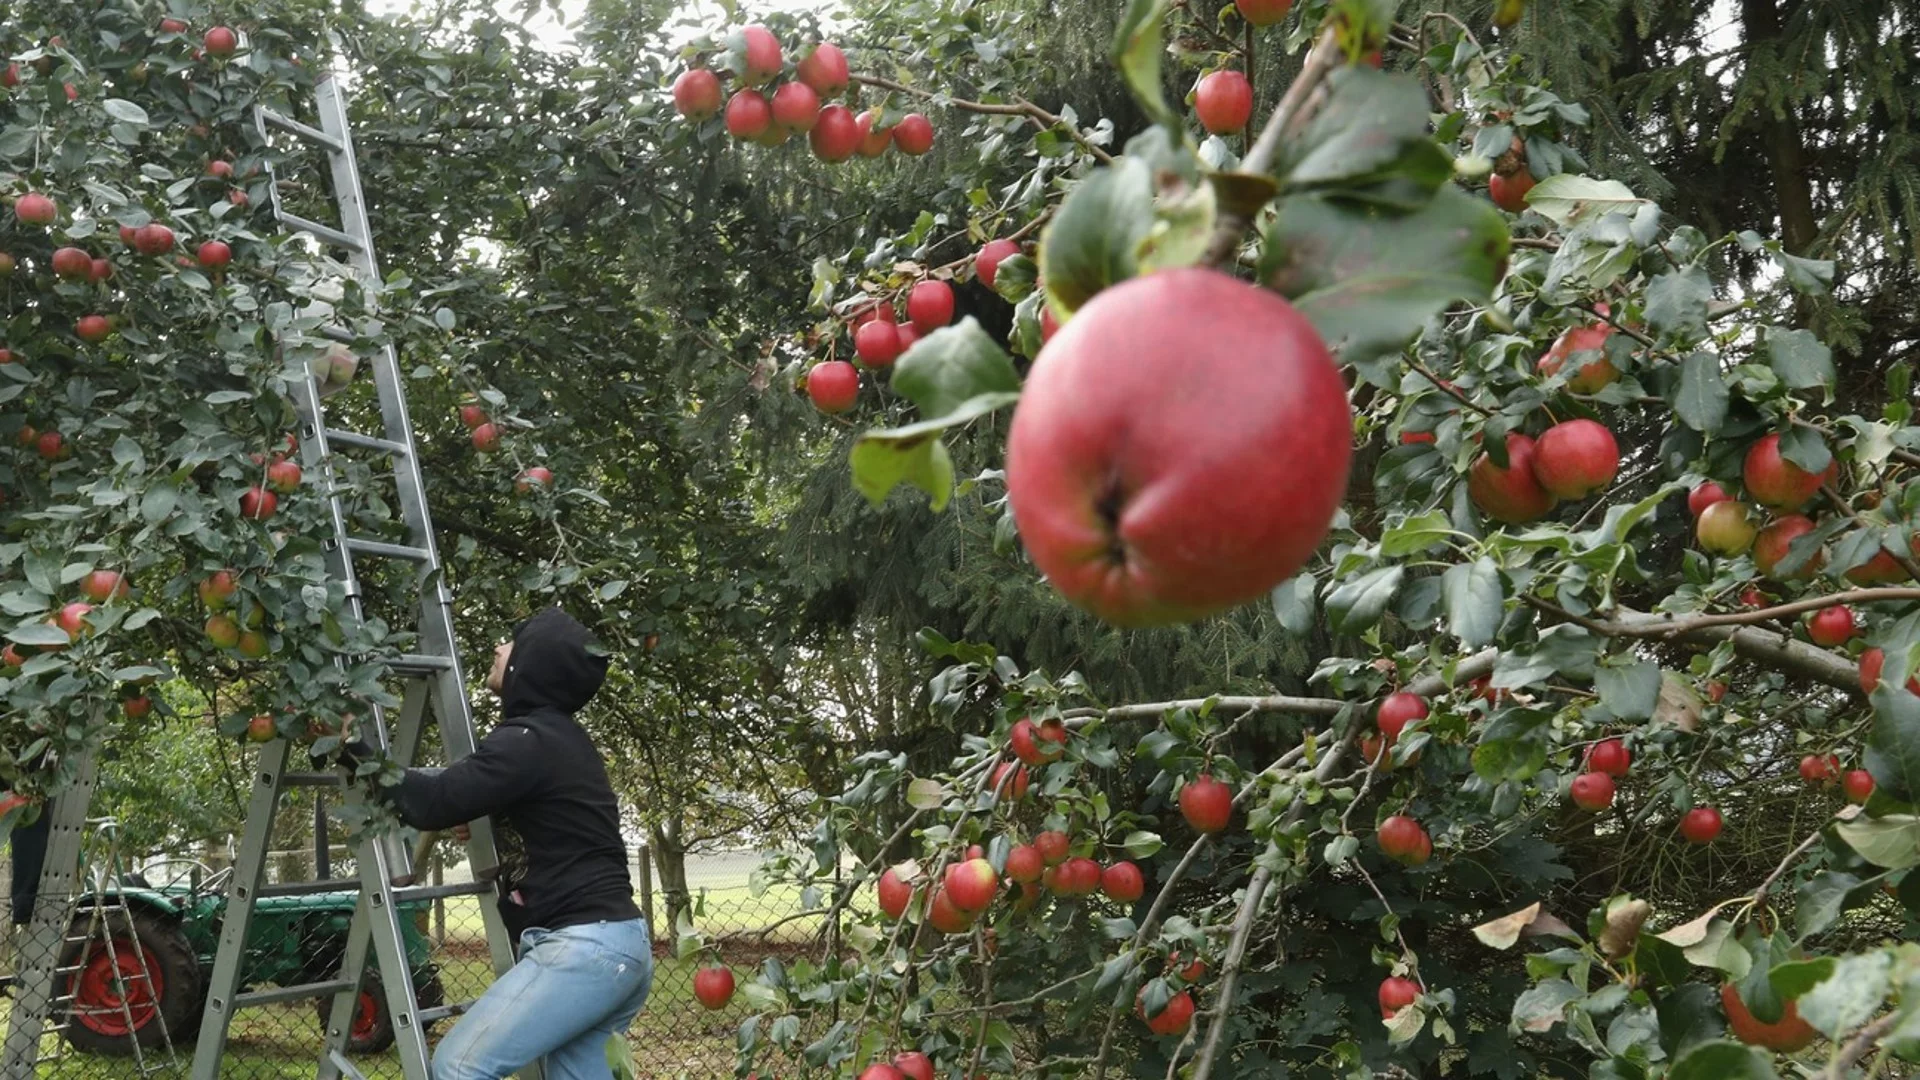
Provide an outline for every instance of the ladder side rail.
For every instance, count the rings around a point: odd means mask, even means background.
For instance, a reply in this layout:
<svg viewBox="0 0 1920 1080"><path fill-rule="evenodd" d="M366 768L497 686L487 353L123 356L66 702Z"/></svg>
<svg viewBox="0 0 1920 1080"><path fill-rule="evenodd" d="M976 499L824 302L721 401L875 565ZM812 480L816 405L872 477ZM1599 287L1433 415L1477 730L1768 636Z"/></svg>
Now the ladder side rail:
<svg viewBox="0 0 1920 1080"><path fill-rule="evenodd" d="M79 864L86 817L96 778L96 757L90 748L79 754L75 780L55 798L45 812L52 814L46 859L43 865L26 939L17 949L10 1025L0 1060L0 1077L29 1077L39 1056L39 1045L55 998L56 968L65 945L79 882Z"/></svg>

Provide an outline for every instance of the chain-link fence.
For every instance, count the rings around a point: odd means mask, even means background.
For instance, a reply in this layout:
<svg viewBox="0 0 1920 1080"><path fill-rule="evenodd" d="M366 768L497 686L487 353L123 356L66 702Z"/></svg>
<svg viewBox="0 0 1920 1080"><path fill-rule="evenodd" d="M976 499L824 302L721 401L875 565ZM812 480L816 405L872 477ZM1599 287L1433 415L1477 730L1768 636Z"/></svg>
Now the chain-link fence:
<svg viewBox="0 0 1920 1080"><path fill-rule="evenodd" d="M68 920L41 944L58 950L53 1013L41 1042L36 1076L86 1080L186 1077L199 1030L226 902L226 875L202 863L169 863L126 877L103 898L92 891L70 899ZM821 917L805 913L797 890L753 888L749 878L759 856L747 853L688 860L685 895L662 888L644 851L635 851L632 865L655 930L656 973L651 999L629 1034L635 1073L648 1078L724 1076L732 1073L735 1032L750 1009L739 996L725 1009L710 1012L695 999L692 979L702 960L674 958L671 906L684 895L690 918L743 980L767 958L817 952ZM245 990L292 986L337 978L356 896L351 860L336 852L329 871L342 879L340 891L263 899L256 906L242 979ZM407 904L402 921L413 983L422 1008L471 1002L493 981L481 907L490 897L460 896ZM234 1019L220 1076L246 1080L311 1078L321 1050L324 1015L332 999L307 999L243 1008ZM351 1057L369 1079L402 1077L382 990L369 980L355 1012ZM17 993L16 960L33 955L31 925L12 928L0 967L10 993ZM308 880L314 875L314 853L281 853L269 862L271 880ZM437 883L466 881L465 866L436 864L428 872ZM455 1021L448 1018L430 1029L433 1042Z"/></svg>

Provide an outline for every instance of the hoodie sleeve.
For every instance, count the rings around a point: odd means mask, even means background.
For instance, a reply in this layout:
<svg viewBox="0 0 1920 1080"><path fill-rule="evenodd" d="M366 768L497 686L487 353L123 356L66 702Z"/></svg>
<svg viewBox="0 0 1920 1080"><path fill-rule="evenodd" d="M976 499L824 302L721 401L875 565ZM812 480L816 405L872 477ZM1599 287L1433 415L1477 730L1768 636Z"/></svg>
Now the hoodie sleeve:
<svg viewBox="0 0 1920 1080"><path fill-rule="evenodd" d="M496 729L481 742L474 753L441 770L407 769L401 782L388 790L388 796L402 820L414 828L440 830L497 813L532 795L545 773L536 733L525 726L509 725Z"/></svg>

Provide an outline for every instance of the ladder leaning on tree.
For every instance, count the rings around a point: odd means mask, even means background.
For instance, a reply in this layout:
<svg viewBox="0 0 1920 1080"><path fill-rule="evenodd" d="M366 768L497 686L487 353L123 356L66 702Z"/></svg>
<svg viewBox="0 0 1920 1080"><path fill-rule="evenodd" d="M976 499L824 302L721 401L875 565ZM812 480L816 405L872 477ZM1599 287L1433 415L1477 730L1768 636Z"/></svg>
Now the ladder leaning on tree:
<svg viewBox="0 0 1920 1080"><path fill-rule="evenodd" d="M238 851L192 1071L195 1080L217 1080L234 1013L249 1006L333 996L318 1073L320 1080L357 1075L345 1054L371 945L395 1035L395 1048L406 1080L429 1080L428 1025L466 1010L466 1003L420 1009L402 935L400 904L458 895L479 895L495 974L504 973L514 962L510 938L491 895L497 858L489 821L474 822L468 852L476 883L435 886L412 885L414 856L392 836L363 838L355 855L360 890L341 970L335 979L307 985L241 990L248 929L256 902L264 898L339 890L339 881L266 883L264 873L280 796L290 787L341 784L337 772L290 772L291 745L284 737L265 744L256 763L245 831ZM361 722L360 733L404 766L413 762L430 708L437 722L441 742L449 762L474 752L475 736L453 632L451 600L435 543L397 354L386 344L370 359L383 430L373 435L329 427L318 381L310 377L298 389L301 459L328 499L333 536L326 545L330 573L345 586L348 620L365 618L355 560L401 560L415 565L418 593L417 652L395 659L391 674L405 681L402 702L390 730L384 710L374 709ZM275 216L283 228L308 234L345 254L346 261L363 281L378 281L378 270L341 88L331 76L321 76L315 94L316 126L259 106L254 117L264 140L273 132L288 133L324 153L339 217L338 227L303 218L284 208L278 178L269 171ZM407 542L394 543L351 536L342 491L335 481L332 455L343 450L366 452L391 462ZM321 331L334 340L353 341L352 333L338 328Z"/></svg>

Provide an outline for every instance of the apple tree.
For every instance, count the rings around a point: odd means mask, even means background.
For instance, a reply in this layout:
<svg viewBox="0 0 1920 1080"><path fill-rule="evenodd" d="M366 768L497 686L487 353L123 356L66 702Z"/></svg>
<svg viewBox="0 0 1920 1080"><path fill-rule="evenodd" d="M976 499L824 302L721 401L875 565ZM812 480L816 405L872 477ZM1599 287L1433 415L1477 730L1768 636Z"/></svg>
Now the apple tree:
<svg viewBox="0 0 1920 1080"><path fill-rule="evenodd" d="M1588 111L1523 78L1491 40L1525 5L1498 4L1492 28L1368 1L1239 3L1216 11L1138 0L1116 15L1110 53L1140 115L1132 130L1019 92L1044 66L992 12L925 7L868 28L889 47L863 51L730 24L694 45L668 93L692 130L773 147L804 134L820 169L964 138L1022 171L964 191L964 212L814 263L813 356L793 374L819 411L862 425L847 462L853 485L876 504L913 497L997 531L1010 573L1033 573L1122 635L1260 604L1272 634L1329 640L1306 694L1117 703L1077 673L1029 669L991 644L924 630L918 644L946 663L927 695L963 748L944 769L874 752L846 790L824 801L811 849L774 866L836 918L819 956L765 964L743 991L757 1012L740 1027L741 1073L773 1067L883 1080L922 1075L1841 1077L1911 1059L1920 1001L1920 953L1895 942L1913 923L1920 781L1920 486L1909 368L1893 365L1877 402L1834 408L1835 358L1795 301L1831 290L1837 269L1749 231L1712 237L1588 166L1578 151ZM1277 48L1302 56L1284 88L1220 77ZM880 850L848 878L842 852ZM742 146L753 161L800 152Z"/></svg>

